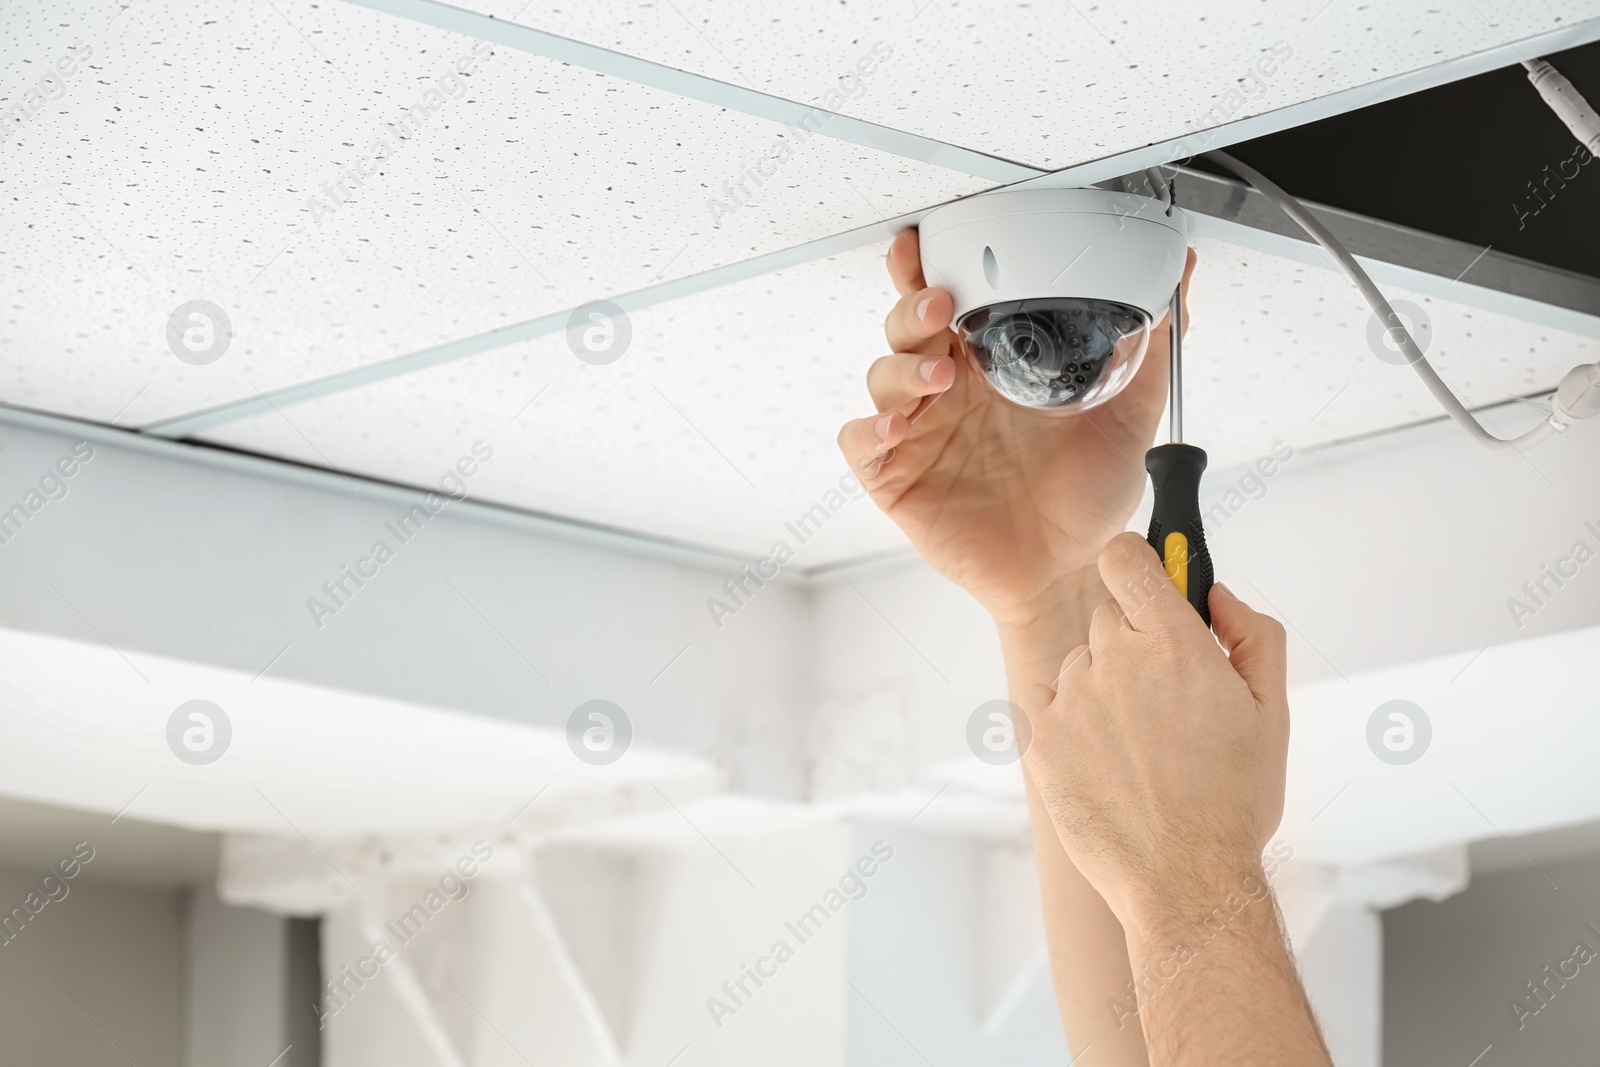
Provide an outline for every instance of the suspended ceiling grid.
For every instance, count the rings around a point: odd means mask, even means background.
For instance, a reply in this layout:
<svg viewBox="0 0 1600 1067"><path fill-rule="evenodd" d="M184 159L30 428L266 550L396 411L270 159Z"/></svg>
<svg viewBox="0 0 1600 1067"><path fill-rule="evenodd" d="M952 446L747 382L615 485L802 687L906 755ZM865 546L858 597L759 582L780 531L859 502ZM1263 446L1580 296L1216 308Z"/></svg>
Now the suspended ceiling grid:
<svg viewBox="0 0 1600 1067"><path fill-rule="evenodd" d="M838 111L864 120L1051 171L1169 139L1218 123L1203 116L1221 104L1232 122L1482 52L1595 17L1596 6L1583 0L1359 3L1354 0L1231 0L1203 3L1070 2L1054 4L960 0L907 0L887 3L809 0L775 6L686 0L600 0L546 5L517 0L469 0L458 6L789 100L813 102L879 40L894 53ZM357 0L408 17L438 20L440 5L424 0ZM1249 77L1264 52L1276 59L1266 77Z"/></svg>
<svg viewBox="0 0 1600 1067"><path fill-rule="evenodd" d="M122 423L140 425L474 334L984 188L990 183L815 136L753 203L711 225L707 190L739 174L773 142L772 124L500 48L476 61L468 91L445 106L341 207L322 215L307 206L392 120L474 46L471 40L345 4L242 4L223 19L206 19L210 4L175 1L130 8L95 47L108 87L73 78L60 115L40 115L11 146L11 294L9 402L106 422L146 387ZM218 363L193 368L173 358L160 325L176 304L200 296L228 310L237 343ZM183 62L148 63L151 48ZM136 117L122 118L130 99L145 102Z"/></svg>
<svg viewBox="0 0 1600 1067"><path fill-rule="evenodd" d="M861 376L866 363L884 351L881 319L894 298L877 249L863 249L646 310L631 317L637 354L604 368L573 360L563 336L548 337L229 424L205 435L230 446L402 481L421 471L429 482L481 437L497 451L473 481L480 499L534 504L537 509L684 540L711 544L746 555L765 555L779 537L795 544L784 526L820 500L847 469L833 442L840 423L872 411ZM1409 367L1376 360L1366 341L1370 314L1342 276L1217 241L1198 239L1186 354L1188 435L1205 443L1214 471L1254 461L1279 440L1299 450L1433 417L1438 407ZM1600 359L1600 342L1393 288L1390 298L1413 301L1431 320L1430 360L1470 404L1492 403L1552 386L1573 363ZM800 566L818 566L901 546L898 530L869 503L843 508L801 553ZM673 343L715 321L691 359L678 356Z"/></svg>
<svg viewBox="0 0 1600 1067"><path fill-rule="evenodd" d="M138 427L388 360L609 297L824 239L991 186L997 181L830 136L811 136L746 205L713 220L707 202L776 144L783 125L738 111L753 92L834 108L844 115L967 151L973 171L1064 167L1186 136L1219 103L1231 124L1383 85L1438 64L1461 64L1542 34L1589 40L1600 3L1481 3L1447 14L1420 4L1221 4L1199 12L1120 6L798 5L774 19L747 9L621 3L523 12L522 23L725 83L728 107L605 73L496 43L477 61L463 91L335 212L314 223L306 203L388 120L475 45L435 25L471 15L426 2L242 4L221 14L185 0L113 9L74 3L6 14L6 69L38 67L81 38L96 49L87 71L4 148L6 312L0 324L4 403ZM559 332L206 428L203 440L425 486L479 436L494 441L498 456L475 488L485 500L744 553L760 552L843 471L830 443L839 422L869 410L860 378L883 346L879 324L893 298L881 270L882 240L634 312L631 354L607 368L580 363ZM1266 255L1204 240L1194 293L1189 412L1219 467L1253 458L1280 437L1298 447L1381 429L1435 413L1408 370L1375 361L1365 341L1366 312L1340 278ZM1591 342L1474 310L1466 285L1460 302L1426 299L1442 373L1475 403L1549 387L1564 368L1594 356ZM165 350L164 319L179 302L198 296L228 308L237 336L222 361L192 368ZM812 549L816 565L900 544L894 530L866 505L846 509ZM1272 75L1228 95L1262 56L1277 54ZM881 43L871 73L838 79Z"/></svg>

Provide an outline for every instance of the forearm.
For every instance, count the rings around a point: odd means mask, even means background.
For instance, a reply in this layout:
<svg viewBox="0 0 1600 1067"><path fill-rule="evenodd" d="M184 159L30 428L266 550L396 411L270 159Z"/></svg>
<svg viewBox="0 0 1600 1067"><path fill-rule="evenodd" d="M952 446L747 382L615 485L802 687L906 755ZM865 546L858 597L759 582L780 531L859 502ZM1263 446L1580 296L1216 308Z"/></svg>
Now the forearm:
<svg viewBox="0 0 1600 1067"><path fill-rule="evenodd" d="M1105 902L1069 859L1031 782L1028 792L1050 967L1063 1026L1074 1058L1093 1048L1094 1062L1105 1067L1144 1067L1148 1062L1144 1036L1137 1015L1121 1007L1133 978L1124 930Z"/></svg>
<svg viewBox="0 0 1600 1067"><path fill-rule="evenodd" d="M1182 1062L1299 1067L1332 1063L1284 938L1276 906L1259 865L1240 865L1234 870L1206 878L1204 888L1188 887L1160 892L1127 923L1127 941L1137 991L1136 1006L1143 1024L1150 1064L1161 1067Z"/></svg>
<svg viewBox="0 0 1600 1067"><path fill-rule="evenodd" d="M1123 928L1099 894L1080 873L1063 848L1046 810L1030 780L1027 788L1051 971L1063 1025L1075 1057L1094 1047L1095 1063L1108 1067L1143 1067L1146 1063L1145 1040L1137 1017L1113 1011L1113 999L1123 997L1132 976ZM1108 595L1092 568L1067 582L1050 603L1027 619L999 622L1012 702L1016 704L1034 684L1052 685L1067 653L1086 640L1091 611Z"/></svg>

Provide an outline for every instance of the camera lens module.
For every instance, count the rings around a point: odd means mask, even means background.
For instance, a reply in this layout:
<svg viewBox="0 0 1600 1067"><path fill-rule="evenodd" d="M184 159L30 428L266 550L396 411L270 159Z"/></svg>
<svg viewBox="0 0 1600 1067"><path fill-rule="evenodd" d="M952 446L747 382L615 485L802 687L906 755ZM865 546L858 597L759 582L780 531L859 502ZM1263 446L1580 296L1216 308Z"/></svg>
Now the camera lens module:
<svg viewBox="0 0 1600 1067"><path fill-rule="evenodd" d="M1080 298L1045 298L997 303L974 310L960 320L957 331L964 348L1000 395L1030 408L1072 411L1090 408L1110 398L1123 388L1137 370L1148 347L1151 325L1148 314L1129 305L1103 300Z"/></svg>

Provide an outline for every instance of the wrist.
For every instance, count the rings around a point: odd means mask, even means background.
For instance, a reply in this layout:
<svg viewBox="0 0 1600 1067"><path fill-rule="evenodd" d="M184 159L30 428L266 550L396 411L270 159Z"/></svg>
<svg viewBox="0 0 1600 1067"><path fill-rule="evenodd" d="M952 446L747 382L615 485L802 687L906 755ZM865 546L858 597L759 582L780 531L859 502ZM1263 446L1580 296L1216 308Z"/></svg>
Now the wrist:
<svg viewBox="0 0 1600 1067"><path fill-rule="evenodd" d="M1259 858L1241 858L1233 860L1218 860L1143 879L1131 888L1116 910L1131 940L1166 940L1187 935L1216 934L1240 920L1247 911L1258 910L1276 915L1270 885Z"/></svg>
<svg viewBox="0 0 1600 1067"><path fill-rule="evenodd" d="M1036 683L1053 684L1067 653L1087 640L1089 624L1094 610L1110 596L1099 575L1096 563L1092 561L1070 567L1028 601L988 608L999 635L1009 680L1014 692L1022 692Z"/></svg>

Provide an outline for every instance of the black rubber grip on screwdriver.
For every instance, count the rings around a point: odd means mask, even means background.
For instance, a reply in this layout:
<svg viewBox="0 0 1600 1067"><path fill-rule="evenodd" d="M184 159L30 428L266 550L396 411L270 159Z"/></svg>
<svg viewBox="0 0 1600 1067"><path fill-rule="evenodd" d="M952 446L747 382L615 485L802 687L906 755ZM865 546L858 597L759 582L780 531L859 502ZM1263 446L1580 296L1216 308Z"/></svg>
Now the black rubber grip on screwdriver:
<svg viewBox="0 0 1600 1067"><path fill-rule="evenodd" d="M1199 488L1201 476L1207 465L1207 455L1201 448L1181 443L1171 443L1151 448L1146 455L1146 467L1151 477L1155 500L1148 540L1162 561L1167 574L1209 627L1211 623L1208 600L1214 577L1212 561L1206 544L1199 506Z"/></svg>

